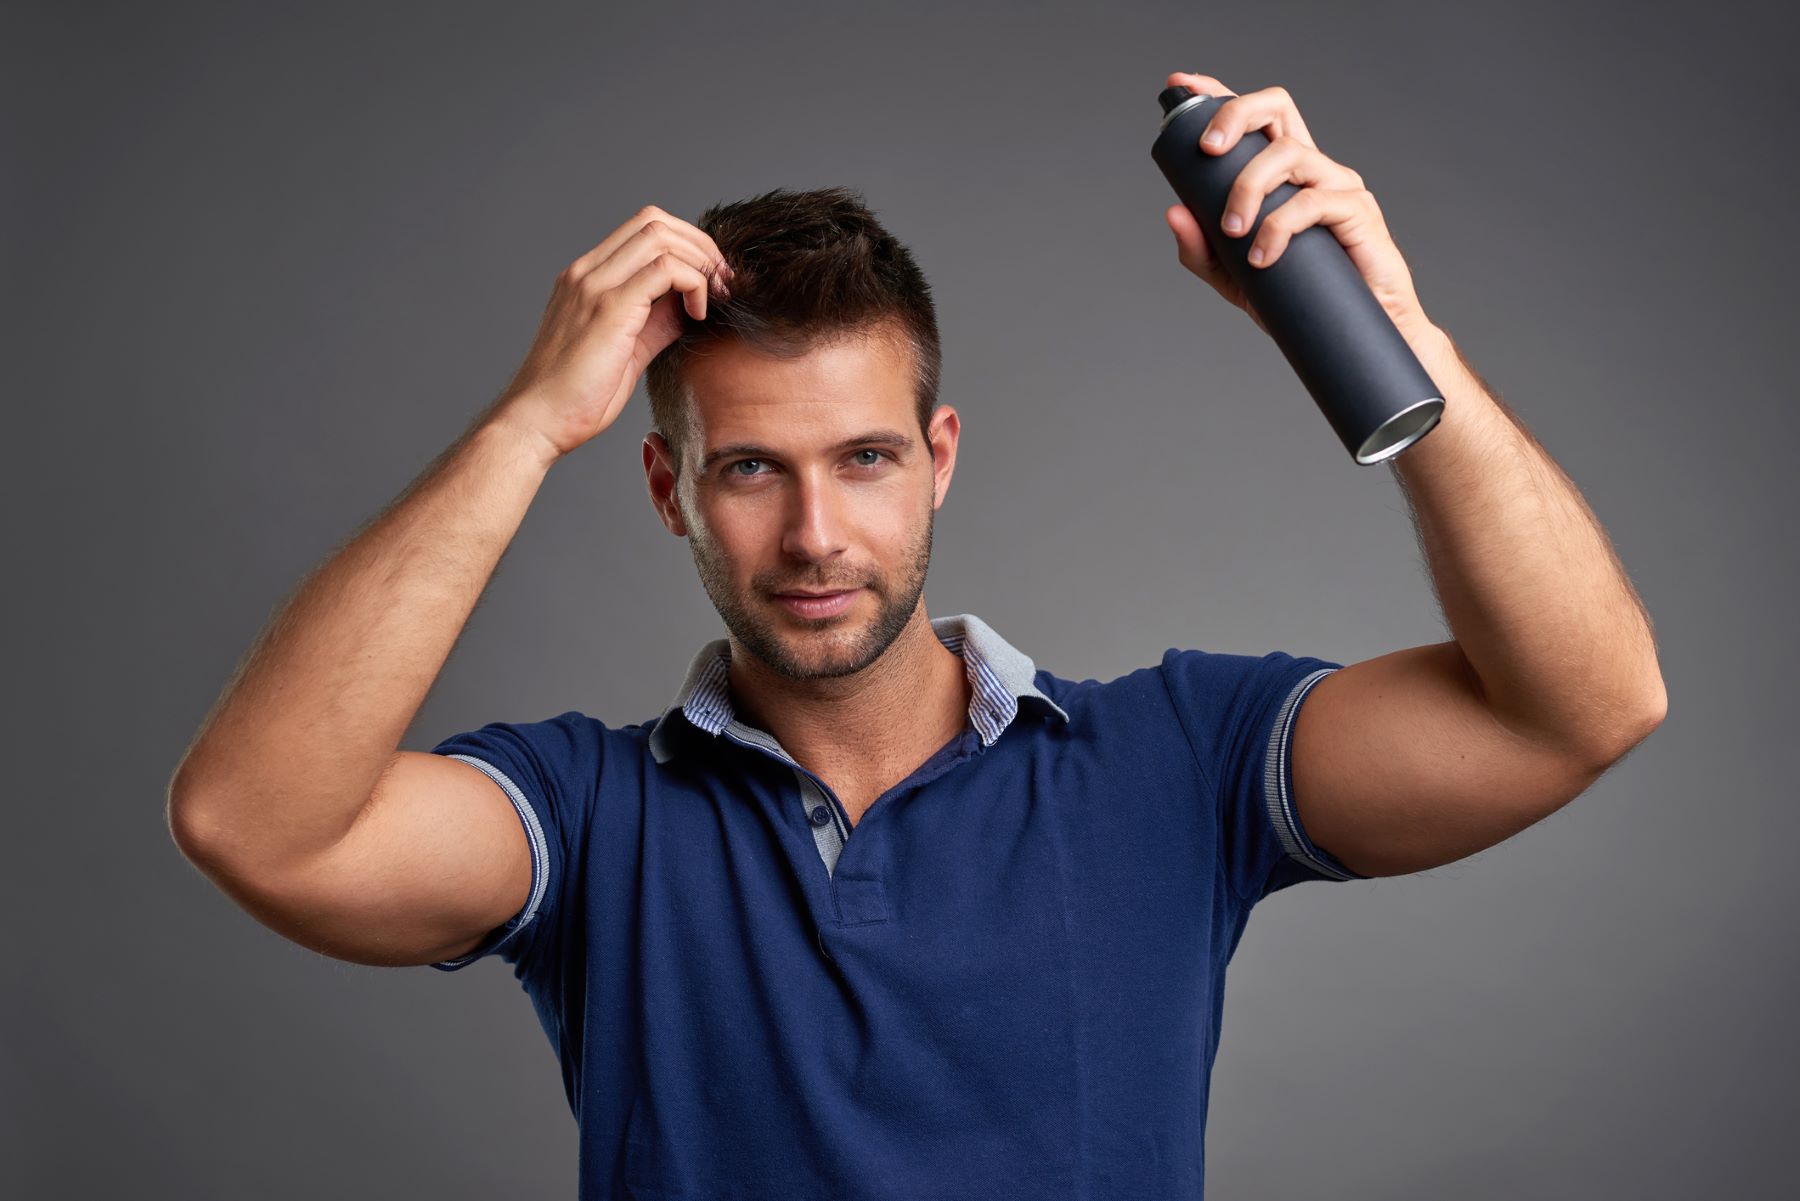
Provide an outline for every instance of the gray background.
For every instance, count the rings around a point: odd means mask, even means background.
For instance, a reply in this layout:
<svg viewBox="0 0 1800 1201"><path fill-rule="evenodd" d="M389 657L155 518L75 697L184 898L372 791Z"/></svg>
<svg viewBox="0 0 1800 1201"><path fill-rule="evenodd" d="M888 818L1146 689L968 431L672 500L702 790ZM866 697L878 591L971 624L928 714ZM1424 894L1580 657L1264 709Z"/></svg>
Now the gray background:
<svg viewBox="0 0 1800 1201"><path fill-rule="evenodd" d="M926 594L932 615L973 611L1059 676L1113 678L1176 646L1357 660L1446 637L1389 469L1354 466L1269 340L1179 265L1161 212L1174 198L1148 157L1167 71L1206 71L1240 91L1287 86L1324 152L1364 173L1414 271L1423 302L1584 489L1655 617L1672 708L1661 730L1567 809L1493 850L1420 876L1288 889L1260 906L1232 968L1208 1134L1209 1195L1226 1198L1775 1196L1795 1122L1793 792L1780 765L1793 707L1794 164L1787 144L1793 22L1771 5L971 5L816 4L342 7L8 6L6 25L5 306L10 573L8 887L0 1190L17 1197L571 1197L577 1134L529 1001L497 960L459 974L351 966L287 943L241 912L182 860L162 823L165 781L238 658L301 575L402 488L511 377L560 268L647 202L684 215L774 186L853 185L918 256L941 306L945 391L965 430ZM554 469L404 745L423 750L455 730L579 709L619 725L659 712L698 642L722 633L686 550L651 514L639 461L642 391L616 427Z"/></svg>

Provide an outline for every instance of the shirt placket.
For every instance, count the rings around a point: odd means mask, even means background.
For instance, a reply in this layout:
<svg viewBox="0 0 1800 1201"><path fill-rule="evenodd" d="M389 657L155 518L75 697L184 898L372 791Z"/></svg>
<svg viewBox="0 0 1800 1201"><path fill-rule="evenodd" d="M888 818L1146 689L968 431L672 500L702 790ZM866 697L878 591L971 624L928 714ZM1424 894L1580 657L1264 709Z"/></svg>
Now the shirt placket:
<svg viewBox="0 0 1800 1201"><path fill-rule="evenodd" d="M850 832L848 817L836 795L820 780L790 756L773 737L762 731L733 719L720 732L733 741L776 759L789 767L795 777L798 797L816 847L828 876L834 875L836 864Z"/></svg>

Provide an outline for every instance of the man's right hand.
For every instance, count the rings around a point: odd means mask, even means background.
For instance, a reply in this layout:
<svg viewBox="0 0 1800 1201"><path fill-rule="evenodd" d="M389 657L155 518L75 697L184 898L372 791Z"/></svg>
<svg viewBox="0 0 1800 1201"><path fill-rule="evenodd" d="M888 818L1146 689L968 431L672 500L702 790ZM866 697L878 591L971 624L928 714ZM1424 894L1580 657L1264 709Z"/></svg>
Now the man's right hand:
<svg viewBox="0 0 1800 1201"><path fill-rule="evenodd" d="M730 276L721 250L705 231L649 204L570 265L557 278L533 344L495 410L502 419L542 437L558 456L565 455L609 426L624 407L650 361L680 335L679 304L696 320L705 319L710 287L729 298L721 273Z"/></svg>

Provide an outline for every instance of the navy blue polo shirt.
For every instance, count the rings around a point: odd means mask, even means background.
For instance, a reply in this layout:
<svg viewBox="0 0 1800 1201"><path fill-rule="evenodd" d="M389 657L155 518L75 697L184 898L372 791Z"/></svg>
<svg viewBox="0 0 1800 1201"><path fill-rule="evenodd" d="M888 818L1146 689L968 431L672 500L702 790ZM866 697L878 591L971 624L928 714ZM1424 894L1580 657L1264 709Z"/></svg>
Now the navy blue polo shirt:
<svg viewBox="0 0 1800 1201"><path fill-rule="evenodd" d="M1309 688L1340 664L1278 652L1257 656L1169 649L1160 661L1106 682L1054 677L968 614L931 620L939 640L962 657L973 692L965 729L869 806L853 829L830 787L732 712L724 638L700 649L674 702L657 719L614 729L575 710L535 723L494 722L432 748L483 770L515 806L534 852L529 900L471 954L431 966L453 971L491 954L512 965L557 1054L580 1137L580 1196L678 1201L947 1201L952 1198L1201 1198L1209 1079L1219 1037L1226 968L1257 900L1299 881L1360 879L1305 835L1289 790L1289 731Z"/></svg>

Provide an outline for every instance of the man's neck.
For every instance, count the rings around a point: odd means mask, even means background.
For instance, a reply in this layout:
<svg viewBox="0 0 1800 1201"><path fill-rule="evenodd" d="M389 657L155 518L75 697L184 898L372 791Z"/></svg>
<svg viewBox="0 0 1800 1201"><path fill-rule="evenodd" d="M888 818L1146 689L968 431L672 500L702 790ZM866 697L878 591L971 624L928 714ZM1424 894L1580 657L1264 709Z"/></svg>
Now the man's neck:
<svg viewBox="0 0 1800 1201"><path fill-rule="evenodd" d="M799 763L819 773L892 770L896 764L910 770L951 739L966 724L971 695L962 658L936 638L922 603L904 630L876 661L852 676L797 681L777 676L734 644L728 679L738 717L772 735Z"/></svg>

